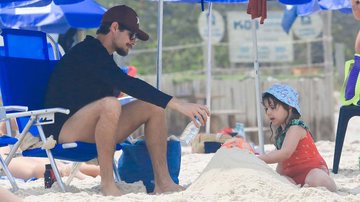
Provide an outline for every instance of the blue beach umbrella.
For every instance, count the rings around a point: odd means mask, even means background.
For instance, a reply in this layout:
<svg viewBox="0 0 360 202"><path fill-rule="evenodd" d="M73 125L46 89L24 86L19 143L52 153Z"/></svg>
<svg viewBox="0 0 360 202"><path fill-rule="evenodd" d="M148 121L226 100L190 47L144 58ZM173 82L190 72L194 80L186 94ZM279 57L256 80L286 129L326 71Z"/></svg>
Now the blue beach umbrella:
<svg viewBox="0 0 360 202"><path fill-rule="evenodd" d="M350 0L319 0L321 1L316 0L312 0L311 2L304 4L291 6L287 6L284 12L284 16L282 22L282 26L284 30L288 33L293 24L298 16L304 16L309 15L316 12L322 11L333 10L337 10L344 13L350 13L352 12Z"/></svg>
<svg viewBox="0 0 360 202"><path fill-rule="evenodd" d="M18 7L35 6L45 6L51 3L52 0L2 0L0 3L0 8L14 8Z"/></svg>
<svg viewBox="0 0 360 202"><path fill-rule="evenodd" d="M0 3L0 8L10 8L29 7L39 7L48 5L52 2L53 2L57 5L68 4L77 3L82 1L84 0L1 0Z"/></svg>
<svg viewBox="0 0 360 202"><path fill-rule="evenodd" d="M106 10L104 7L92 0L82 0L81 2L70 4L63 4L57 5L53 2L46 6L38 7L3 8L0 9L0 28L12 28L32 30L40 30L49 33L65 33L70 28L95 28L99 26L101 21L102 16Z"/></svg>

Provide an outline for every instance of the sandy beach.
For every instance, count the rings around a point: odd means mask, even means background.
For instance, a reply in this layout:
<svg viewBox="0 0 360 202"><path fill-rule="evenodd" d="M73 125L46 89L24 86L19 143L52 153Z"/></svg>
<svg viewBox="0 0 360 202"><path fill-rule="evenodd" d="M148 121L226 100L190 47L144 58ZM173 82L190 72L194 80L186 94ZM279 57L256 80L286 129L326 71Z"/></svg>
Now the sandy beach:
<svg viewBox="0 0 360 202"><path fill-rule="evenodd" d="M31 182L18 182L20 189L16 194L26 201L130 201L232 201L333 201L360 201L360 172L358 158L360 154L360 117L355 117L350 121L341 158L339 174L331 174L335 180L338 187L338 193L333 193L328 191L324 188L311 188L307 187L301 188L291 184L274 171L275 165L267 165L252 155L236 149L221 149L215 154L193 154L189 147L182 147L182 159L180 177L179 175L180 184L187 188L184 192L155 195L150 195L145 193L145 188L141 182L130 184L121 183L120 187L125 194L120 197L106 197L101 195L99 191L100 178L88 178L84 180L74 179L69 188L69 192L63 194L56 185L49 189L44 189L44 183L43 179ZM334 142L325 141L321 141L316 143L320 152L328 163L329 168L332 168L333 155L334 149ZM0 180L0 187L10 188L10 184L5 180ZM273 149L273 145L266 145L265 150L268 151Z"/></svg>

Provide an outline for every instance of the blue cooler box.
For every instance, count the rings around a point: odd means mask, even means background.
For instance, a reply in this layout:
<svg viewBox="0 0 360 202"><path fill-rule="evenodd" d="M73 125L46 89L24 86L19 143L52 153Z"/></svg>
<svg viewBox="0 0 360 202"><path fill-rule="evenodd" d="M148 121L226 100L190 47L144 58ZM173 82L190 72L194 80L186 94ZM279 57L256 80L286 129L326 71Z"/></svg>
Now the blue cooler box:
<svg viewBox="0 0 360 202"><path fill-rule="evenodd" d="M154 178L152 166L149 154L144 140L140 140L133 144L127 143L122 144L122 149L123 153L120 157L118 164L118 169L120 176L121 180L128 183L132 183L140 180L143 181L148 193L153 192L154 190ZM168 167L170 175L172 179L175 183L179 184L179 180L178 178L180 170L181 160L181 146L179 141L170 140L167 144L167 155Z"/></svg>

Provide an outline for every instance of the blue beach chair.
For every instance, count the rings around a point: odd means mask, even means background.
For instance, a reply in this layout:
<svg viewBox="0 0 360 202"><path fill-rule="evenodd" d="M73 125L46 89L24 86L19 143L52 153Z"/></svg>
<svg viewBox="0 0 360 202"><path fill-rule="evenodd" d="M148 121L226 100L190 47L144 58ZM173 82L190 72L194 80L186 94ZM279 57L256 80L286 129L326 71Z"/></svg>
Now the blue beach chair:
<svg viewBox="0 0 360 202"><path fill-rule="evenodd" d="M0 84L3 102L4 106L13 105L27 106L30 111L22 112L6 113L5 119L17 118L18 123L21 133L17 142L13 147L5 161L7 166L29 131L32 135L39 136L42 142L47 142L46 138L41 125L54 123L54 113L63 113L68 114L70 110L59 108L43 109L45 95L49 78L58 60L49 60L48 45L46 38L46 34L38 31L18 30L10 30L6 29L1 32L4 39L5 56L0 56ZM66 191L65 187L55 163L54 159L66 160L76 162L85 162L97 158L96 144L92 144L83 142L72 142L74 143L58 144L52 149L42 149L40 148L27 150L22 152L22 156L41 157L48 157L56 178L62 191ZM114 164L115 179L119 182L120 178L117 171L116 164ZM122 146L118 144L115 150L120 150ZM78 168L80 164L76 163L74 167ZM19 44L20 41L24 42L24 45ZM66 183L70 183L71 177ZM18 51L13 49L19 49Z"/></svg>

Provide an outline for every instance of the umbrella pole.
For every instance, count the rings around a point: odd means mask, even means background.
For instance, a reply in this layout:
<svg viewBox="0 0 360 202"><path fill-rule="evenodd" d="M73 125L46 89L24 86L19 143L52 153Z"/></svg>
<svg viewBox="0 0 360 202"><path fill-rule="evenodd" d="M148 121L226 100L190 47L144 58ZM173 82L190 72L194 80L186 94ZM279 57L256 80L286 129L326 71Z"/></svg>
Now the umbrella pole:
<svg viewBox="0 0 360 202"><path fill-rule="evenodd" d="M211 88L212 74L211 75L212 66L211 68L212 62L212 38L212 4L210 1L208 9L208 17L207 15L208 23L208 46L207 55L208 53L207 62L207 71L206 84L207 82L206 89L206 104L210 111L211 109L211 92L212 86ZM206 125L206 134L210 134L210 117L208 117Z"/></svg>
<svg viewBox="0 0 360 202"><path fill-rule="evenodd" d="M264 140L263 125L262 118L261 109L260 102L261 104L260 93L260 89L259 70L258 53L257 42L257 38L256 23L257 23L256 19L253 19L252 22L253 49L254 65L255 77L256 97L256 106L257 116L258 130L258 134L260 153L264 155Z"/></svg>
<svg viewBox="0 0 360 202"><path fill-rule="evenodd" d="M157 33L158 39L157 62L157 68L156 70L157 76L156 86L160 91L161 87L161 83L162 65L162 48L163 28L163 0L159 0L158 5L158 16Z"/></svg>

